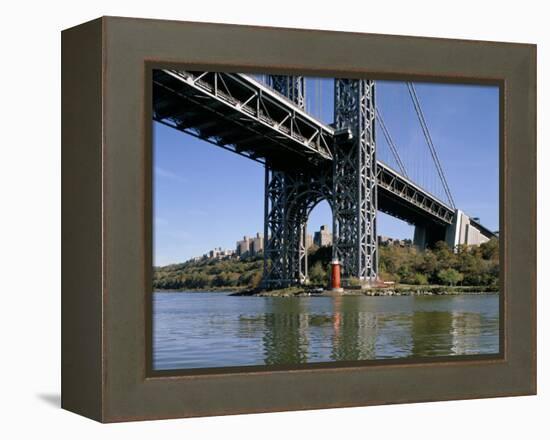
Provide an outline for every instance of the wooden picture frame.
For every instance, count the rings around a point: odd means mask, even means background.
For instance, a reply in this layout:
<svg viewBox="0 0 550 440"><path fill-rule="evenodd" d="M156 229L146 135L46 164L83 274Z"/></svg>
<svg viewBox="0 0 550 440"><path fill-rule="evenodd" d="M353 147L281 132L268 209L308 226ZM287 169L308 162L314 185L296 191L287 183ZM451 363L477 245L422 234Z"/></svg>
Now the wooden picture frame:
<svg viewBox="0 0 550 440"><path fill-rule="evenodd" d="M109 17L103 17L62 32L62 407L98 421L107 422L275 411L536 394L536 45L363 34ZM305 365L291 369L258 367L160 374L150 369L151 301L152 283L150 75L154 66L189 66L226 71L290 73L341 77L492 84L500 86L500 131L501 355L383 361L343 364Z"/></svg>

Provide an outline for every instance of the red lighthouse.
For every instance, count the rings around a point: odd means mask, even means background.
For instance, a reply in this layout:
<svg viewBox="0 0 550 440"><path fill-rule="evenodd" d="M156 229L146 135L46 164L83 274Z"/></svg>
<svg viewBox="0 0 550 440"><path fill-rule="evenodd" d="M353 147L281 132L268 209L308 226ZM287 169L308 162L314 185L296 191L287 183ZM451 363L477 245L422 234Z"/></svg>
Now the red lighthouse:
<svg viewBox="0 0 550 440"><path fill-rule="evenodd" d="M331 290L334 292L343 292L343 288L341 286L341 269L339 261L336 259L331 262Z"/></svg>

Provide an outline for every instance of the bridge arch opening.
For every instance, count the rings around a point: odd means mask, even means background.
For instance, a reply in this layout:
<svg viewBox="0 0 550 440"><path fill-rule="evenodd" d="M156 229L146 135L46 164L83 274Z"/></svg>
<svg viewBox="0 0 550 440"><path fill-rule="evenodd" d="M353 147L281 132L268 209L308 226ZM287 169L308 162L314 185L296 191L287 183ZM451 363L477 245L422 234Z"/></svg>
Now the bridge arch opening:
<svg viewBox="0 0 550 440"><path fill-rule="evenodd" d="M308 284L312 281L309 275L309 270L312 265L317 263L320 258L315 254L314 261L309 261L309 255L315 243L315 232L307 228L319 222L319 236L317 240L318 244L329 245L320 255L327 254L316 268L314 272L314 284L324 284L323 279L324 266L323 262L328 256L329 262L332 251L332 230L333 216L331 202L331 186L326 182L318 181L306 186L293 188L289 193L287 217L287 224L286 245L289 251L287 265L289 278L292 282L300 284ZM323 228L321 233L321 224Z"/></svg>
<svg viewBox="0 0 550 440"><path fill-rule="evenodd" d="M306 242L310 245L306 247L308 269L306 282L316 285L327 285L328 281L329 267L332 256L333 226L333 212L331 204L326 198L321 198L310 208L307 219L306 236Z"/></svg>

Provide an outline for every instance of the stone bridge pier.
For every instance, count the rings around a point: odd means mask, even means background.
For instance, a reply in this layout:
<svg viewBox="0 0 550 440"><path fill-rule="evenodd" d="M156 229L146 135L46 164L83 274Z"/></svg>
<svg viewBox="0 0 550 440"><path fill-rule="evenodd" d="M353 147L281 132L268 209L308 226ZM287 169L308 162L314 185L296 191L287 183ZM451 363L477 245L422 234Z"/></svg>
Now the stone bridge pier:
<svg viewBox="0 0 550 440"><path fill-rule="evenodd" d="M413 244L420 249L425 249L432 246L439 241L444 241L451 249L455 249L459 245L479 245L488 241L495 236L494 232L488 230L480 224L478 220L470 217L457 208L454 213L452 224L444 226L434 223L426 222L428 223L415 225Z"/></svg>

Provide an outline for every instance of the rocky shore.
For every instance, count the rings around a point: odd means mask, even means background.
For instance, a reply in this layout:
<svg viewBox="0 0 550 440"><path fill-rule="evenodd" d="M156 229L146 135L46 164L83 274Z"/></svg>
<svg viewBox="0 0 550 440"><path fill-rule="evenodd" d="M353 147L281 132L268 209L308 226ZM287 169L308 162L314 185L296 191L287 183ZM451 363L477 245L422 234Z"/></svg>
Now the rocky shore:
<svg viewBox="0 0 550 440"><path fill-rule="evenodd" d="M256 289L239 291L230 295L235 296L281 297L335 296L423 296L446 295L466 295L489 294L499 294L498 286L405 286L400 285L389 288L370 288L366 289L354 288L344 289L344 291L335 293L327 289L320 288L296 287L268 290Z"/></svg>

